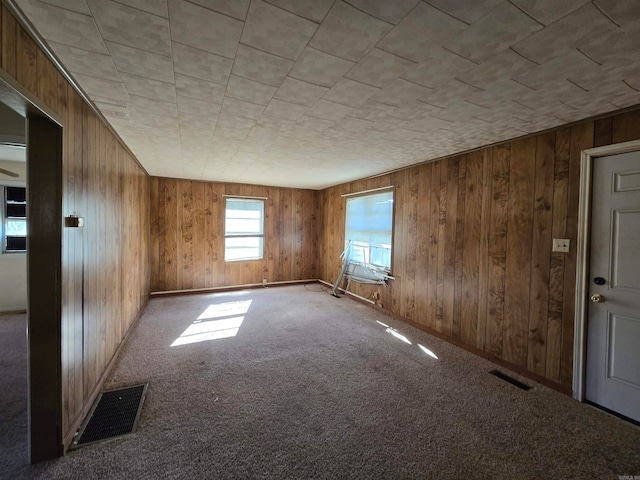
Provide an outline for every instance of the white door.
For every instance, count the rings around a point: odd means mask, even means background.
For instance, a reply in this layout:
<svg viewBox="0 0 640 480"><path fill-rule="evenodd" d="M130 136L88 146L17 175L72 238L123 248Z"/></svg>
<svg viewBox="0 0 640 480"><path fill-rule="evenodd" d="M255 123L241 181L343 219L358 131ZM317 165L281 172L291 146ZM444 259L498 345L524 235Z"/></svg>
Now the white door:
<svg viewBox="0 0 640 480"><path fill-rule="evenodd" d="M587 346L586 399L592 402L636 421L640 421L640 151L594 159L593 163L591 247L590 251L589 302L587 332Z"/></svg>

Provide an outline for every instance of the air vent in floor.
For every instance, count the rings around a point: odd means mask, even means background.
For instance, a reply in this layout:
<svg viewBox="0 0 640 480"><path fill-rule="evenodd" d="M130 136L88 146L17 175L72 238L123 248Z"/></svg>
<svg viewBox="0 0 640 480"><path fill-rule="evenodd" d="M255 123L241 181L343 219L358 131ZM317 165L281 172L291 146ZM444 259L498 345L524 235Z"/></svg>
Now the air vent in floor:
<svg viewBox="0 0 640 480"><path fill-rule="evenodd" d="M530 390L532 387L523 383L512 377L498 370L493 370L489 372L489 373L525 391Z"/></svg>
<svg viewBox="0 0 640 480"><path fill-rule="evenodd" d="M121 389L103 392L99 397L87 420L82 425L72 444L71 449L130 434L135 431L145 397L148 384L144 384Z"/></svg>

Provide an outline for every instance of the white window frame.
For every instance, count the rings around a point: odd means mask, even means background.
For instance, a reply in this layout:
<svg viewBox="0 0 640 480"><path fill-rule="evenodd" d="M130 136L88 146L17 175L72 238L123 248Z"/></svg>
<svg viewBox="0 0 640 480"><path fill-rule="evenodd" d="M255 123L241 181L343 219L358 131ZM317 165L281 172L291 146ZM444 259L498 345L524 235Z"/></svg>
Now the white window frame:
<svg viewBox="0 0 640 480"><path fill-rule="evenodd" d="M265 227L266 205L265 198L241 196L225 196L224 235L224 254L225 262L255 261L264 259ZM261 202L262 206L260 222L260 233L229 233L227 221L228 217L227 213L228 209L229 201ZM231 258L227 249L227 241L230 239L243 239L259 239L260 246L258 247L260 252L260 256L255 256L239 258Z"/></svg>
<svg viewBox="0 0 640 480"><path fill-rule="evenodd" d="M367 197L374 199L375 197L390 196L389 200L391 204L390 217L390 230L383 233L380 232L370 231L370 236L385 234L389 236L390 242L388 257L389 259L389 264L380 264L375 261L375 256L371 252L372 246L371 242L365 242L351 241L351 261L354 263L359 263L377 268L389 274L392 272L393 264L394 238L395 208L395 187L385 187L380 189L370 190L353 194L343 195L346 197L345 204L345 249L349 244L350 240L349 227L350 216L349 209L349 202Z"/></svg>
<svg viewBox="0 0 640 480"><path fill-rule="evenodd" d="M25 188L25 200L26 198L26 186L23 184L16 184L12 182L3 182L0 186L0 192L2 200L2 204L0 208L0 239L1 243L0 254L8 254L12 255L17 254L26 254L26 248L23 250L7 250L7 238L6 223L8 219L7 214L7 187L18 188ZM26 221L26 214L25 216L25 223Z"/></svg>

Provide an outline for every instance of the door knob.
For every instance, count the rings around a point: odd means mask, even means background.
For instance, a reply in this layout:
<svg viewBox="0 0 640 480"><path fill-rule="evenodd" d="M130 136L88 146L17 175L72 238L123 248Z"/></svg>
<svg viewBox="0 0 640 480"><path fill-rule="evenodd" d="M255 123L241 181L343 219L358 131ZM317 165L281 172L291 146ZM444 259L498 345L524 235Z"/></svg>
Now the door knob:
<svg viewBox="0 0 640 480"><path fill-rule="evenodd" d="M599 303L604 302L605 298L603 295L597 293L592 295L591 294L590 300L595 303Z"/></svg>

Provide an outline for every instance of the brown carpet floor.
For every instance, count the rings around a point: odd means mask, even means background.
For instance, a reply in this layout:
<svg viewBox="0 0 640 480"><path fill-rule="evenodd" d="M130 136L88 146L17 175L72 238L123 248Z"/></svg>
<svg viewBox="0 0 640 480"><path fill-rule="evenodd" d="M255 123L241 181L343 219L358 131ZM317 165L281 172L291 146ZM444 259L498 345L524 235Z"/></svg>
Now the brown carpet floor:
<svg viewBox="0 0 640 480"><path fill-rule="evenodd" d="M137 432L127 438L81 448L56 461L32 467L25 464L23 432L14 437L18 454L0 456L1 478L72 479L426 479L618 479L620 475L640 475L640 429L547 388L516 376L535 388L525 392L489 374L495 365L346 298L334 299L318 284L227 293L152 298L106 387L111 388L149 382L147 397ZM21 427L19 420L8 428Z"/></svg>

